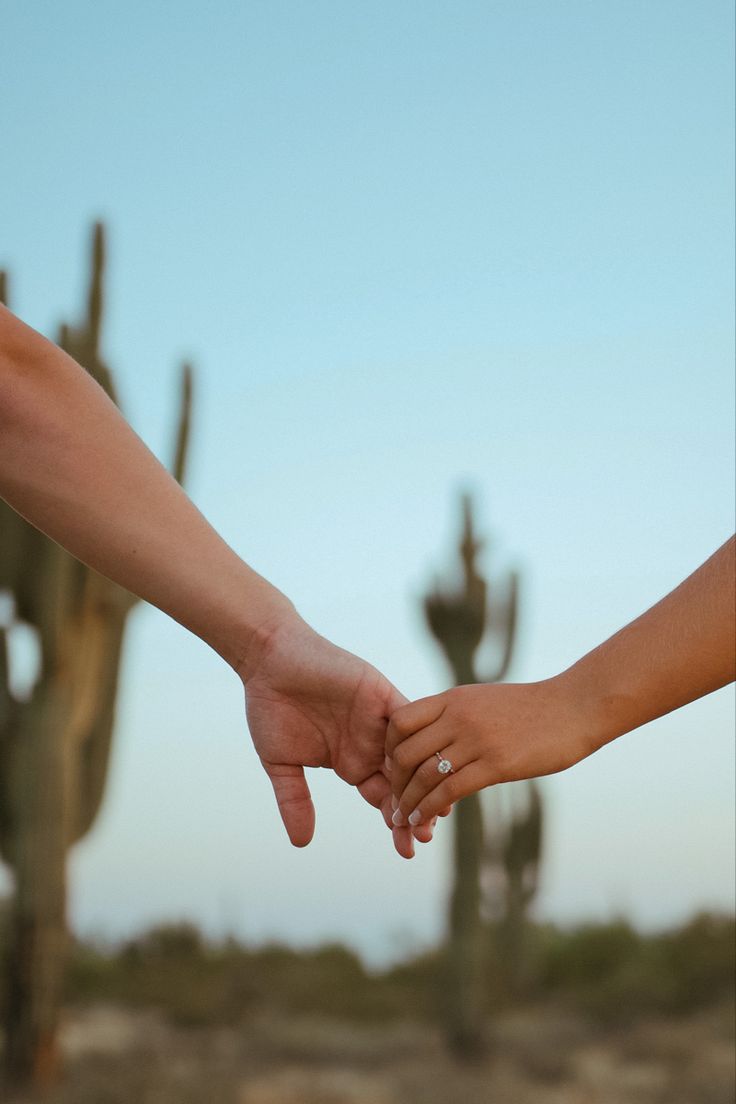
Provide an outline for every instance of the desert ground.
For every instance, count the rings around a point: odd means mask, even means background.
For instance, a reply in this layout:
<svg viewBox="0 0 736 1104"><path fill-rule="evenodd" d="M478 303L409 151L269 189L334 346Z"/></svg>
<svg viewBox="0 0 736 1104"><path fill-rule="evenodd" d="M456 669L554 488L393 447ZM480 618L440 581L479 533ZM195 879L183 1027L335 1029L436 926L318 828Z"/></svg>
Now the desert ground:
<svg viewBox="0 0 736 1104"><path fill-rule="evenodd" d="M67 1010L61 1035L66 1067L64 1084L44 1099L48 1104L372 1104L666 1104L733 1104L736 1080L733 1039L734 1008L725 1003L677 1018L641 1018L629 1024L605 1027L548 1006L506 1013L494 1023L490 1055L477 1065L463 1066L449 1059L437 1030L411 1023L362 1026L315 1017L256 1017L237 1027L176 1027L159 1012L102 1004ZM31 1097L15 1097L11 1104L35 1104Z"/></svg>

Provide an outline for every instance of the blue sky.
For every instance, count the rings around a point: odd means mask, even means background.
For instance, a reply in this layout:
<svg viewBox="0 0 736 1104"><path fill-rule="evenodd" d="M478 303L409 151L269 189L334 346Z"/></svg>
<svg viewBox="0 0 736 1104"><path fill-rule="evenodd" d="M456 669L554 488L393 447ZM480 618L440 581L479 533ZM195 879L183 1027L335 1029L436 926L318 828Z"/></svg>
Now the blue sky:
<svg viewBox="0 0 736 1104"><path fill-rule="evenodd" d="M733 17L730 2L636 2L279 2L0 2L0 158L0 259L12 272L12 306L46 334L81 303L89 222L106 219L110 248L106 348L131 422L162 457L169 448L176 364L183 355L195 360L197 391L189 492L242 556L285 590L320 631L375 662L410 697L441 689L447 676L422 626L417 599L450 553L459 487L473 488L497 571L516 563L522 571L522 616L514 679L551 676L653 602L705 559L733 530ZM319 835L305 853L290 850L247 738L238 684L212 653L156 611L141 608L131 623L114 763L104 814L72 860L72 915L80 930L120 934L158 917L185 916L255 938L346 938L378 961L442 931L447 883L448 831L411 865L394 858L375 816L328 776L314 779ZM549 807L548 860L537 912L563 920L627 911L645 925L673 922L700 906L729 906L734 898L733 691L728 689L627 737L546 786Z"/></svg>

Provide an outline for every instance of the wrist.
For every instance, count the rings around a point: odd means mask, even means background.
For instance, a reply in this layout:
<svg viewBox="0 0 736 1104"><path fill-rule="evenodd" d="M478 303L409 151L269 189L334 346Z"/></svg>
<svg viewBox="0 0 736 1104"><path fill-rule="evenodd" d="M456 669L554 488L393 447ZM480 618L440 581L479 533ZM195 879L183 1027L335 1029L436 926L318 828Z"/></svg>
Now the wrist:
<svg viewBox="0 0 736 1104"><path fill-rule="evenodd" d="M578 731L585 755L590 755L635 726L630 720L633 704L632 696L613 684L605 671L600 669L590 656L585 656L555 678L564 695Z"/></svg>
<svg viewBox="0 0 736 1104"><path fill-rule="evenodd" d="M258 668L273 636L303 622L292 603L284 594L264 581L257 591L249 595L244 605L244 617L236 632L227 660L244 683L253 675Z"/></svg>

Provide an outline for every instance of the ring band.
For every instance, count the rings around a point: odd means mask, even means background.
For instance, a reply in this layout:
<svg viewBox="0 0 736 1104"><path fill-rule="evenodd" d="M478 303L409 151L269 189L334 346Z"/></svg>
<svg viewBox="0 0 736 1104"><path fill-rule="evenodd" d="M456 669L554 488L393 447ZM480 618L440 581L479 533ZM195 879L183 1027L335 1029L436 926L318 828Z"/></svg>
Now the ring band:
<svg viewBox="0 0 736 1104"><path fill-rule="evenodd" d="M450 761L442 756L440 752L435 752L435 755L438 760L437 769L440 774L445 775L453 772L453 767Z"/></svg>

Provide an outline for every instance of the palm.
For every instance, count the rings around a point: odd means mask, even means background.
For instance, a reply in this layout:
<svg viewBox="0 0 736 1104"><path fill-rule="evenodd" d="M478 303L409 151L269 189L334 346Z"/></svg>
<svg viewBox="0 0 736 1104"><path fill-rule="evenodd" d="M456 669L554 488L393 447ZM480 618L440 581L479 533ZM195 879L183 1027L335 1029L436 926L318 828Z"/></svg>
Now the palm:
<svg viewBox="0 0 736 1104"><path fill-rule="evenodd" d="M301 847L311 840L314 829L314 810L304 774L304 767L329 767L348 783L357 787L365 799L381 810L388 825L391 817L390 788L383 769L386 726L391 713L405 700L377 670L355 656L332 645L302 623L291 623L271 636L246 684L246 712L252 739L263 764L272 781L280 811L292 843ZM411 836L405 829L394 831L395 844L402 855L412 854Z"/></svg>
<svg viewBox="0 0 736 1104"><path fill-rule="evenodd" d="M294 698L294 688L280 687L264 677L250 683L247 700L247 715L255 746L264 764L275 764L331 768L347 782L357 785L382 767L385 718L392 711L388 700L389 684L380 685L377 677L373 687L367 687L357 678L351 680L347 671L342 677L310 671L312 686L302 684L299 698Z"/></svg>

